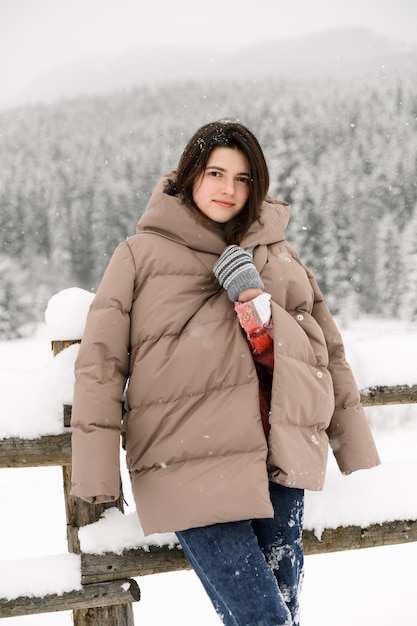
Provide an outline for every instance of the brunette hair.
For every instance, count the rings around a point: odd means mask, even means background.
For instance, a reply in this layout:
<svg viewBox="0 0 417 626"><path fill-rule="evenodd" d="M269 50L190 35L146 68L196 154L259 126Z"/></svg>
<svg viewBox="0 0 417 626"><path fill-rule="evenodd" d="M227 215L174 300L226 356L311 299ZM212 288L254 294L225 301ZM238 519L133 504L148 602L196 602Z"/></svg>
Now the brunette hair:
<svg viewBox="0 0 417 626"><path fill-rule="evenodd" d="M227 245L234 243L239 244L252 223L257 220L260 222L261 207L269 189L269 172L262 149L258 141L251 131L239 122L221 120L206 124L196 131L187 144L180 158L178 165L174 192L182 195L183 202L191 210L198 220L207 223L211 221L203 215L194 202L193 195L194 182L204 173L211 152L218 147L225 147L237 149L242 152L248 161L250 170L249 195L248 201L242 211L224 225L224 235Z"/></svg>

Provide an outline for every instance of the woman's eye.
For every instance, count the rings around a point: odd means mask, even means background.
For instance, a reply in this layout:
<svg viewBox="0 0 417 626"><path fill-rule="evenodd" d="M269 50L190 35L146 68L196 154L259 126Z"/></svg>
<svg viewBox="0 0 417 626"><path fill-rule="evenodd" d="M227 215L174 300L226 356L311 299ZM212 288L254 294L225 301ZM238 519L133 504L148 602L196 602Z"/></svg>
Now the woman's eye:
<svg viewBox="0 0 417 626"><path fill-rule="evenodd" d="M245 184L249 185L249 178L245 177L239 177L238 180L238 182L241 182Z"/></svg>

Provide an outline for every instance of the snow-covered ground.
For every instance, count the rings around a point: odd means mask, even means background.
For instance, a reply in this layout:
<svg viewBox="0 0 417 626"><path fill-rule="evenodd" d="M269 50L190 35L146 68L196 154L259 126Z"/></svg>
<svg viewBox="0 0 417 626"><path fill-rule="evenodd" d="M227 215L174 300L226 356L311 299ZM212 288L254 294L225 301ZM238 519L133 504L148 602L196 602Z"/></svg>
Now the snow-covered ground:
<svg viewBox="0 0 417 626"><path fill-rule="evenodd" d="M414 598L417 543L307 557L302 603L302 626L386 626L417 623L417 606ZM60 467L0 470L0 596L10 597L39 590L54 592L77 588L79 584L79 565L76 557L66 554L65 515ZM415 484L417 473L417 405L367 409L383 462L381 467L342 478L331 458L325 490L319 494L306 494L306 526L319 534L323 528L351 524L379 523L387 520L417 518L417 498ZM71 401L72 369L76 346L53 359L50 349L51 333L56 339L65 321L60 303L56 312L61 315L60 329L54 329L54 317L30 339L0 343L0 436L35 436L39 434L61 432L61 403ZM360 388L378 384L417 384L417 325L368 319L354 322L342 330L348 355ZM219 622L194 573L187 571L149 576L138 579L143 599L134 605L136 623L148 626L215 626ZM122 526L116 517L104 519L95 530L91 528L82 539L85 549L96 549L100 541L115 550L121 534L127 542L140 533L127 479L124 474L125 494L129 505ZM2 626L41 626L72 624L71 613L65 612L3 619Z"/></svg>

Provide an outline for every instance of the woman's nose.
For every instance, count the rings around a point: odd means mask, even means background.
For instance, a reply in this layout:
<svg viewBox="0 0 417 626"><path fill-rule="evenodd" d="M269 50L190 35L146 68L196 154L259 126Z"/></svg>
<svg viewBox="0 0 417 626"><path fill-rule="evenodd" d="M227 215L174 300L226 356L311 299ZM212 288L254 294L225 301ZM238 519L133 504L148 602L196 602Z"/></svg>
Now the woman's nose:
<svg viewBox="0 0 417 626"><path fill-rule="evenodd" d="M223 189L223 193L229 195L234 195L235 185L235 183L233 179L225 179L224 182Z"/></svg>

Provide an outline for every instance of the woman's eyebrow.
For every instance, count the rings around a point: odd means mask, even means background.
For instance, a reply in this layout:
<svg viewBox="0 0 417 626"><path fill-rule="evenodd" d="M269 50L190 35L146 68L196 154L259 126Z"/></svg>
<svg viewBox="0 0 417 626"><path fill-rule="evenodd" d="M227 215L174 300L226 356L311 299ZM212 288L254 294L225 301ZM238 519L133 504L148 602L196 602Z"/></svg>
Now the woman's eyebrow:
<svg viewBox="0 0 417 626"><path fill-rule="evenodd" d="M208 170L214 169L222 172L226 172L227 171L226 169L219 166L213 165L211 165L205 168ZM247 172L239 172L235 175L240 176L244 175L247 176L251 175Z"/></svg>

